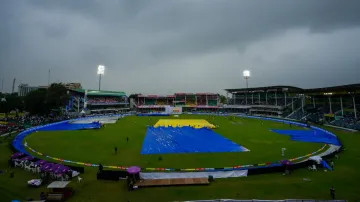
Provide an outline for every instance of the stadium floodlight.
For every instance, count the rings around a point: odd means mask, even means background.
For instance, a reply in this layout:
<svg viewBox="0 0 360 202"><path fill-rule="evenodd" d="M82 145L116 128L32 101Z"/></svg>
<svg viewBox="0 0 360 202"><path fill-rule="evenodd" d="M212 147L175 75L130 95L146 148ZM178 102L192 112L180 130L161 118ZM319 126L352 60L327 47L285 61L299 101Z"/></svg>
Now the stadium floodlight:
<svg viewBox="0 0 360 202"><path fill-rule="evenodd" d="M250 71L248 70L244 70L243 73L243 75L246 81L246 88L248 88L248 80L250 77Z"/></svg>
<svg viewBox="0 0 360 202"><path fill-rule="evenodd" d="M105 66L103 65L99 65L97 70L97 74L102 75L104 75L105 70Z"/></svg>
<svg viewBox="0 0 360 202"><path fill-rule="evenodd" d="M97 69L97 73L99 76L99 92L101 88L101 76L104 75L105 71L105 66L103 65L99 65Z"/></svg>

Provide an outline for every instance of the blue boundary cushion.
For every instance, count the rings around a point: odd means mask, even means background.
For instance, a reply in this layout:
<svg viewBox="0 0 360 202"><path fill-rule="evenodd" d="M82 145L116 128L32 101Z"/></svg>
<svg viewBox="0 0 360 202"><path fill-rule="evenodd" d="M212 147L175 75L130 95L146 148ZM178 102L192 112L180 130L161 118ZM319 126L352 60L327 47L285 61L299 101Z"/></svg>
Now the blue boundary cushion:
<svg viewBox="0 0 360 202"><path fill-rule="evenodd" d="M197 153L220 152L239 152L250 151L240 145L239 145L207 128L203 128L197 129L190 127L158 127L156 128L152 127L148 127L145 139L144 140L141 152L141 154L160 154L183 153Z"/></svg>

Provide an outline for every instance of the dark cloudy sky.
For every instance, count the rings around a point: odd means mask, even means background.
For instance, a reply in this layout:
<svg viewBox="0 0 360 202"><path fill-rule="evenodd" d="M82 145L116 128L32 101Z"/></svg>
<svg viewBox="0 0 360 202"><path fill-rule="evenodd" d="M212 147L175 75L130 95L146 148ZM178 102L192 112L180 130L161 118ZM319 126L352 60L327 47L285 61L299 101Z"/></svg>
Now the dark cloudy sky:
<svg viewBox="0 0 360 202"><path fill-rule="evenodd" d="M360 0L354 0L246 0L126 0L0 0L0 79L5 76L4 89L10 92L12 80L15 76L18 83L27 83L31 85L46 85L48 69L51 69L51 81L72 82L81 82L85 88L96 89L98 85L96 70L98 63L107 67L102 83L102 90L120 90L130 93L161 94L179 92L214 92L223 93L222 89L229 88L245 87L242 71L248 68L253 74L249 86L282 85L291 85L307 88L356 83L360 83Z"/></svg>

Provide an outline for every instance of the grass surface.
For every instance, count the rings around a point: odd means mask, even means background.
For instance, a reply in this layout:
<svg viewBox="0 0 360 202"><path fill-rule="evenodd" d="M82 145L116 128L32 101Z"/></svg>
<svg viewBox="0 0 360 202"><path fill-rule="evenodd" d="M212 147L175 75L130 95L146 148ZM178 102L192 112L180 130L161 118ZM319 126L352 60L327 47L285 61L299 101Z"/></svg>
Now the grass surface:
<svg viewBox="0 0 360 202"><path fill-rule="evenodd" d="M157 155L140 155L142 145L146 132L146 126L155 124L160 118L136 117L132 116L121 119L115 124L110 124L99 130L62 131L40 132L27 136L25 139L30 147L40 152L53 157L75 161L109 165L130 166L135 165L143 167L191 168L202 167L226 167L240 165L263 163L306 155L317 150L323 146L323 144L290 141L288 136L279 134L269 131L269 129L290 129L289 125L281 123L269 121L262 122L255 119L237 118L231 121L225 117L218 117L187 115L182 115L181 119L207 119L210 123L221 126L214 131L250 150L250 152L212 153L169 154ZM281 148L286 148L285 157L281 157ZM118 149L118 154L114 155L114 149L115 145ZM131 138L129 142L125 141L127 137ZM160 155L163 160L158 161ZM297 128L293 125L292 129Z"/></svg>
<svg viewBox="0 0 360 202"><path fill-rule="evenodd" d="M360 195L360 185L358 182L360 178L360 173L357 171L360 166L360 133L352 133L334 129L326 128L339 136L346 149L335 162L335 172L324 172L320 170L317 172L311 172L305 169L296 170L291 176L283 176L279 173L251 176L246 178L224 179L217 180L208 186L145 188L130 192L126 190L124 181L115 182L101 181L96 181L96 175L97 169L86 167L85 172L82 176L84 181L81 185L74 182L69 184L76 189L75 195L68 201L85 202L106 201L166 201L185 200L226 198L249 199L283 199L287 198L314 199L330 199L329 189L331 185L335 186L337 199L346 199L350 201L359 201ZM5 173L0 175L0 202L9 201L12 199L19 199L23 200L29 198L39 199L38 198L41 191L46 191L45 186L36 189L26 187L26 181L35 178L37 176L17 168L13 169L15 176L14 180L9 178L9 170ZM9 145L10 141L0 141L0 170L8 169L7 164L8 157L11 153ZM256 141L248 145L242 141L237 142L255 152L257 144L266 145L271 145L271 139L267 139L266 135L259 135L260 139L252 138ZM238 127L241 127L251 124L259 131L266 132L263 129L267 127L273 128L281 128L275 123L264 123L264 127L260 122L254 122L250 121L246 124L247 120L240 120L244 123ZM226 120L216 119L216 124L220 126L219 131L226 127L237 127L237 124L228 124ZM109 163L116 162L122 160L111 156L114 143L109 146ZM247 160L242 160L242 157L237 157L236 162L243 161L262 160L260 156L256 157L253 158L243 157ZM315 145L304 143L299 143L299 146L319 148L322 145ZM284 136L271 134L279 138L274 138L275 143ZM274 157L279 156L280 148L273 153ZM303 181L303 178L311 178L311 182ZM125 124L123 128L130 128L134 126ZM119 140L119 142L124 141L125 133ZM288 147L289 155L291 150L295 147ZM302 149L300 156L307 151ZM242 131L239 131L239 135L246 134ZM165 163L169 160L167 156L164 159ZM245 139L252 137L249 133ZM226 134L218 132L225 136L233 134ZM137 151L140 152L141 145ZM141 121L137 121L139 126ZM242 155L248 153L238 153ZM222 122L227 125L221 125ZM236 142L237 140L229 138ZM253 141L247 141L249 144ZM182 165L181 162L176 165ZM124 146L125 151L128 149ZM117 133L121 133L121 129ZM56 146L56 142L52 144ZM120 150L120 142L118 146ZM216 163L214 159L212 163ZM193 161L187 163L195 163ZM86 136L84 141L87 141Z"/></svg>

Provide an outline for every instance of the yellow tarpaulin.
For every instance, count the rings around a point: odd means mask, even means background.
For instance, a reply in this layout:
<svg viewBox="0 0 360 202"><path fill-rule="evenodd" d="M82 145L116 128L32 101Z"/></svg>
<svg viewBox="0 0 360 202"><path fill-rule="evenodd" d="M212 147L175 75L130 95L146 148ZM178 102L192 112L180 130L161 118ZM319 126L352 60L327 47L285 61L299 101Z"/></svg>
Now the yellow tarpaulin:
<svg viewBox="0 0 360 202"><path fill-rule="evenodd" d="M202 119L161 119L153 126L156 127L181 127L188 126L196 128L201 128L206 127L211 128L215 128L215 126L207 121Z"/></svg>

